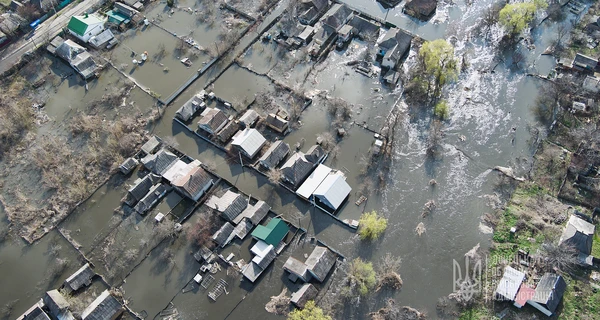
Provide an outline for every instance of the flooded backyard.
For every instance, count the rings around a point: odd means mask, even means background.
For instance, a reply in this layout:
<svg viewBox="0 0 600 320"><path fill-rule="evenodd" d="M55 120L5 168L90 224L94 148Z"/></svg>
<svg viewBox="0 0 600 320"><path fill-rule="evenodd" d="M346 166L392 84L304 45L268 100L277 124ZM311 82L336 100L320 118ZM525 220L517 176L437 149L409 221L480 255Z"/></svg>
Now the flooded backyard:
<svg viewBox="0 0 600 320"><path fill-rule="evenodd" d="M358 74L347 63L358 58L365 49L365 43L354 39L344 51L333 50L319 65L302 57L291 67L279 60L280 51L277 43L257 41L245 50L259 34L254 31L247 33L228 55L208 70L168 106L161 108L162 118L147 128L151 135L174 138L172 144L184 154L214 168L214 172L244 193L265 201L274 213L308 232L297 236L254 285L228 273L221 276L229 282L228 292L213 303L204 289L191 282L202 265L193 258L194 249L184 236L166 240L158 236L153 218L160 211L177 217L188 205L173 191L147 216L118 211L122 198L141 173L137 170L127 177L117 173L48 234L31 246L10 234L0 245L0 280L5 289L0 294L0 305L10 305L10 319L17 317L37 301L44 292L59 285L84 263L73 242L110 285L121 285L130 309L151 319L160 318L161 311L174 305L183 319L282 319L265 311L264 305L284 288L293 293L299 286L289 280L281 267L289 256L301 257L312 250L313 237L335 249L349 261L356 257L376 262L388 253L403 259L400 273L405 283L398 292L372 294L347 316L359 319L385 305L386 298L392 297L400 304L424 310L435 319L438 299L453 292L453 260L462 261L464 254L479 243L483 250L489 246L490 235L480 231L480 217L490 209L486 195L494 194L498 175L491 170L496 166L512 167L518 177L530 170L538 126L531 108L536 98L539 82L525 73L547 74L556 63L541 54L552 40L552 29L538 28L533 34L533 49L521 48L526 57L526 67L517 71L508 59L501 61L490 43L499 39L471 39L472 28L492 1L457 1L455 5L440 3L436 14L428 23L418 22L401 12L402 5L388 11L375 1L344 0L349 5L412 32L426 40L454 37L456 57L468 56L469 66L446 91L451 110L443 125L442 154L434 159L426 155L431 118L413 110L402 100L403 85L390 89L378 80ZM352 118L341 123L347 134L339 140L335 157L328 157L324 165L343 171L352 190L344 206L334 215L340 219L358 219L363 212L375 210L388 219L388 228L381 239L372 243L361 242L355 231L251 169L227 160L228 154L201 139L173 119L178 108L214 80L208 89L233 105L233 111L242 112L261 95L274 95L279 106L289 111L287 88L313 96L313 102L302 112L289 135L272 135L304 151L316 143L317 135L334 130L326 99L342 98L352 106ZM180 40L168 32L189 36L205 49L222 40L220 27L211 28L194 15L205 7L189 0L172 13L161 3L145 14L158 22L126 36L110 55L115 67L161 98L168 97L214 57L209 50L195 50L191 66L180 62L193 51L181 52ZM38 128L38 135L55 131L66 131L65 120L113 87L130 82L114 68L108 68L85 89L82 81L72 74L48 94L45 111L52 120ZM401 120L395 132L391 169L385 189L370 191L366 202L356 205L365 186L363 171L375 138L373 132L380 132L395 105L401 109ZM156 100L136 86L121 107L106 113L113 117L125 112L146 113L154 111ZM250 237L230 245L223 253L249 260ZM265 27L287 6L283 0L258 26ZM423 205L433 199L437 206L430 216L422 217ZM150 60L134 67L132 58L147 50ZM10 226L0 206L0 234ZM419 237L414 229L423 221L426 233ZM405 72L416 54L413 48L404 66ZM119 251L107 252L114 243L121 244ZM64 75L67 69L58 67L51 72ZM130 253L126 261L118 262L126 252ZM189 124L196 129L198 117ZM331 286L331 276L322 288ZM4 188L16 184L6 181Z"/></svg>

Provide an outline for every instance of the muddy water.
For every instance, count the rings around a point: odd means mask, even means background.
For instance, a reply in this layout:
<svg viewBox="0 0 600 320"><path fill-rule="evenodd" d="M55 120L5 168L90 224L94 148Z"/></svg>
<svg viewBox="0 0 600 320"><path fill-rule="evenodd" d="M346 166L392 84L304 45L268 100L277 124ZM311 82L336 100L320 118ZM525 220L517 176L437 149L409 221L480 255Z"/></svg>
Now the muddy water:
<svg viewBox="0 0 600 320"><path fill-rule="evenodd" d="M493 73L489 72L497 63L492 50L483 42L469 42L465 36L489 1L478 1L469 8L460 0L455 7L445 8L443 4L431 23L416 22L393 8L386 19L429 40L457 35L457 54L468 52L471 67L459 76L459 84L449 87L447 94L452 106L450 117L444 124L443 154L437 159L426 159L425 147L430 121L427 117L405 115L397 132L394 160L388 188L380 196L371 196L364 209L381 211L389 220L389 229L381 240L372 244L360 243L355 234L284 190L272 186L266 179L236 165L229 165L221 152L196 139L171 120L177 107L206 85L210 79L223 70L223 64L217 66L197 81L166 109L164 119L153 131L160 136L175 136L181 150L193 157L215 165L218 173L246 192L269 203L275 211L298 223L351 259L358 256L374 261L388 252L404 259L400 272L405 281L403 289L392 296L401 304L427 310L434 318L436 300L452 291L452 259L462 259L465 252L479 243L485 248L490 237L478 231L479 217L488 210L483 196L493 192L494 175L489 169L496 165L515 167L519 174L530 165L531 154L529 126L536 125L530 109L537 91L537 82L512 67L509 61L498 64ZM54 260L46 254L54 237L61 243L60 257L76 260L73 250L54 231L30 248L18 240L10 239L0 246L0 269L3 283L14 289L0 298L3 304L19 297L13 313L19 314L31 305L46 289L47 283L42 281L47 263ZM314 82L307 82L306 89L327 90L329 95L343 97L360 108L353 113L356 120L378 128L398 94L381 87L374 79L368 79L344 69L343 60L351 58L351 54L333 52ZM188 249L179 245L173 269L161 270L152 256L137 268L125 285L127 296L133 296L135 309L154 313L163 308L192 275L197 265L191 261ZM123 184L107 186L66 223L74 238L87 249L107 231L101 226L110 226L114 217L112 211L123 194ZM264 304L283 287L281 266L285 260L277 260L271 272L231 314L228 319L275 318L264 313ZM339 159L329 159L327 165L353 173L361 170L357 160L372 144L371 134L355 126L349 129L349 138L341 143ZM197 66L171 73L177 64L176 57L167 56L171 71L164 75L161 68L147 64L131 74L162 94L170 94ZM284 139L291 145L305 138L304 152L312 143L317 133L329 131L329 121L324 105L311 105L301 117L303 125ZM238 76L248 71L232 68L215 85L214 91L237 99L251 96L260 90L257 84L266 81L258 76ZM523 51L527 57L526 69L546 74L553 62L538 56L551 42L551 32L535 33L535 49ZM174 38L155 28L150 28L127 40L137 51L153 49L147 40L156 37L167 42ZM347 2L383 19L387 14L376 1L347 0ZM219 319L216 307L197 308L185 313L186 318ZM343 217L356 218L364 208L355 207L352 196L342 213ZM423 205L430 199L436 200L437 208L430 217L420 218ZM199 299L208 300L205 294L184 297L182 302L192 305ZM422 220L428 231L421 238L415 235L414 228ZM385 299L376 294L368 305L379 308ZM365 304L352 312L360 319L368 311ZM221 296L222 303L239 303L233 296ZM349 184L356 189L361 182L349 174ZM114 55L126 63L130 57L123 51ZM245 37L237 50L249 44L249 37ZM439 182L433 189L429 185L430 178ZM53 285L69 274L67 269ZM153 70L141 71L150 66Z"/></svg>

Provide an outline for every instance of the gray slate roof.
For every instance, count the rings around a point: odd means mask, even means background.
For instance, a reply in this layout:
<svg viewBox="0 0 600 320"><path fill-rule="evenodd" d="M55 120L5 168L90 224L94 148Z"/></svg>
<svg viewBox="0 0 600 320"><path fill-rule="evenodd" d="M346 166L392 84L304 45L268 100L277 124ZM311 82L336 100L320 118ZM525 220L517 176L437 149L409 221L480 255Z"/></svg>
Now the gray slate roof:
<svg viewBox="0 0 600 320"><path fill-rule="evenodd" d="M124 174L128 174L138 165L138 161L134 158L132 157L127 159L126 159L119 167L122 173Z"/></svg>
<svg viewBox="0 0 600 320"><path fill-rule="evenodd" d="M217 137L221 143L225 144L238 132L239 128L239 124L233 121L232 121L227 124L217 133Z"/></svg>
<svg viewBox="0 0 600 320"><path fill-rule="evenodd" d="M235 228L234 227L231 223L227 222L212 236L213 241L217 243L220 247L225 247L233 237L232 236L232 232L233 234Z"/></svg>
<svg viewBox="0 0 600 320"><path fill-rule="evenodd" d="M580 252L588 255L591 254L593 238L594 237L595 227L594 225L574 215L571 215L567 224L559 241L559 244L565 243L566 244L574 247Z"/></svg>
<svg viewBox="0 0 600 320"><path fill-rule="evenodd" d="M258 225L264 218L268 213L271 208L267 203L261 200L256 203L257 204L252 205L248 205L241 214L236 217L233 221L236 225L243 220L242 219L246 218L254 225Z"/></svg>
<svg viewBox="0 0 600 320"><path fill-rule="evenodd" d="M145 167L153 173L157 174L162 176L178 159L176 155L164 149L162 149L155 154L148 155L141 160Z"/></svg>
<svg viewBox="0 0 600 320"><path fill-rule="evenodd" d="M321 19L321 22L327 25L336 30L339 30L349 19L353 12L353 11L344 4L336 3L329 9Z"/></svg>
<svg viewBox="0 0 600 320"><path fill-rule="evenodd" d="M243 125L247 127L252 126L259 118L260 117L258 113L254 110L250 109L251 110L248 110L240 117L239 122Z"/></svg>
<svg viewBox="0 0 600 320"><path fill-rule="evenodd" d="M64 297L58 290L54 289L45 293L43 300L44 304L45 304L53 317L57 317L66 313L70 315L69 309L70 305Z"/></svg>
<svg viewBox="0 0 600 320"><path fill-rule="evenodd" d="M248 220L250 219L245 218L236 225L234 232L235 236L236 236L241 240L245 239L245 238L249 232L253 229L254 225Z"/></svg>
<svg viewBox="0 0 600 320"><path fill-rule="evenodd" d="M193 117L195 113L202 109L203 104L203 100L204 94L197 94L189 100L184 103L177 111L175 115L178 118L183 121L188 121Z"/></svg>
<svg viewBox="0 0 600 320"><path fill-rule="evenodd" d="M297 291L292 294L290 301L295 305L300 308L304 308L305 304L309 301L314 299L317 295L318 291L312 284L306 283Z"/></svg>
<svg viewBox="0 0 600 320"><path fill-rule="evenodd" d="M257 265L264 270L265 269L271 264L276 257L277 255L274 247L271 247L270 249L261 260L257 262ZM253 261L255 260L254 258Z"/></svg>
<svg viewBox="0 0 600 320"><path fill-rule="evenodd" d="M161 180L156 178L158 177L151 174L149 174L142 178L139 178L135 181L133 186L128 190L129 195L133 198L133 201L128 201L128 204L132 205L143 198L147 194L154 184L158 183Z"/></svg>
<svg viewBox="0 0 600 320"><path fill-rule="evenodd" d="M264 270L265 269L261 268L257 263L251 262L245 266L242 272L245 278L252 282L255 282L257 278L261 275Z"/></svg>
<svg viewBox="0 0 600 320"><path fill-rule="evenodd" d="M293 257L289 257L286 261L283 267L283 269L299 277L304 281L308 281L310 277L308 273L308 268L306 264Z"/></svg>
<svg viewBox="0 0 600 320"><path fill-rule="evenodd" d="M240 194L227 190L221 197L213 196L206 202L207 206L219 212L223 218L229 221L233 221L248 205L247 200Z"/></svg>
<svg viewBox="0 0 600 320"><path fill-rule="evenodd" d="M305 155L306 159L314 164L320 162L325 155L325 152L320 145L313 145L311 148L310 147Z"/></svg>
<svg viewBox="0 0 600 320"><path fill-rule="evenodd" d="M93 75L97 68L96 64L89 52L87 52L85 48L79 45L71 40L66 40L56 49L55 54L66 61L78 72L86 79L90 78Z"/></svg>
<svg viewBox="0 0 600 320"><path fill-rule="evenodd" d="M307 160L302 152L298 152L293 155L288 160L281 168L282 173L285 179L291 184L295 187L299 186L310 173L313 167L313 163Z"/></svg>
<svg viewBox="0 0 600 320"><path fill-rule="evenodd" d="M113 296L112 296L108 290L105 290L102 294L95 299L82 313L82 320L111 320L116 318L119 314L123 312L123 307L119 301Z"/></svg>
<svg viewBox="0 0 600 320"><path fill-rule="evenodd" d="M286 157L290 150L289 144L286 143L280 140L273 143L262 156L259 160L259 163L264 167L268 169L274 168Z"/></svg>
<svg viewBox="0 0 600 320"><path fill-rule="evenodd" d="M26 315L21 319L25 320L50 320L49 316L38 306L36 306Z"/></svg>
<svg viewBox="0 0 600 320"><path fill-rule="evenodd" d="M351 20L347 23L354 28L362 35L371 34L376 35L380 28L378 25L371 21L363 18L357 15L355 15L350 19Z"/></svg>
<svg viewBox="0 0 600 320"><path fill-rule="evenodd" d="M426 18L431 16L435 12L437 5L437 0L408 0L405 5L405 11L410 14L418 18Z"/></svg>
<svg viewBox="0 0 600 320"><path fill-rule="evenodd" d="M585 55L578 53L577 53L574 59L573 64L581 67L585 67L593 69L597 67L598 62L597 60Z"/></svg>
<svg viewBox="0 0 600 320"><path fill-rule="evenodd" d="M266 124L273 129L281 133L288 129L288 121L272 113L268 115L266 120Z"/></svg>
<svg viewBox="0 0 600 320"><path fill-rule="evenodd" d="M75 273L65 280L65 286L69 287L71 290L75 291L85 286L90 286L92 278L96 275L88 263L87 263L78 270Z"/></svg>
<svg viewBox="0 0 600 320"><path fill-rule="evenodd" d="M325 279L327 275L334 265L337 258L336 254L327 248L321 246L317 246L306 260L306 264L309 270L315 279L321 282Z"/></svg>
<svg viewBox="0 0 600 320"><path fill-rule="evenodd" d="M166 185L161 183L152 187L146 195L138 202L134 208L136 212L143 215L153 207L170 189L170 187Z"/></svg>
<svg viewBox="0 0 600 320"><path fill-rule="evenodd" d="M550 311L553 312L555 311L563 296L567 286L566 283L562 277L556 274L552 273L545 273L540 280L537 285L534 296L531 300L543 305Z"/></svg>
<svg viewBox="0 0 600 320"><path fill-rule="evenodd" d="M158 137L156 136L152 136L141 148L141 150L145 152L147 155L155 153L159 148L161 145L162 140Z"/></svg>

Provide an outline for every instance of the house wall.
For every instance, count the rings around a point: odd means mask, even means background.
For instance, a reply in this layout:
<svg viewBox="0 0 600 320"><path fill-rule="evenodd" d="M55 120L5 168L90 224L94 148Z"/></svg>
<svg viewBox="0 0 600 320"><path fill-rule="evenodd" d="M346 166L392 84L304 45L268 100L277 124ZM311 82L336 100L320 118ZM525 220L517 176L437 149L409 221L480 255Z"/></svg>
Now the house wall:
<svg viewBox="0 0 600 320"><path fill-rule="evenodd" d="M388 68L393 68L395 67L395 63L392 59L384 58L382 61L382 66Z"/></svg>

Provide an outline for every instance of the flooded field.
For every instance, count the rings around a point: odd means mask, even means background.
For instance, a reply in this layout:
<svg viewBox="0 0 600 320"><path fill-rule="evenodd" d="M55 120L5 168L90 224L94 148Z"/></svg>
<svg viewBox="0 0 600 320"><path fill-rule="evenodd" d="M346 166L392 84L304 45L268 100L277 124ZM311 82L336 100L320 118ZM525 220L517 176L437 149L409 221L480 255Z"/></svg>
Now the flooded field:
<svg viewBox="0 0 600 320"><path fill-rule="evenodd" d="M451 108L449 119L444 122L441 156L427 157L426 146L432 118L412 110L401 98L402 84L392 91L376 78L369 78L354 71L347 63L358 58L366 48L363 42L354 39L343 51L333 50L324 61L315 65L297 52L283 52L275 42L256 42L247 50L243 50L261 34L249 32L227 57L214 66L164 109L162 119L148 129L161 138L172 136L178 150L213 167L216 173L245 193L267 202L274 212L308 232L284 250L254 285L240 280L241 276L222 271L218 278L228 281L227 293L212 303L205 289L193 285L192 279L201 266L192 255L193 249L184 236L167 240L151 237L157 233L153 217L158 212L172 211L175 217L182 211L181 198L173 191L144 217L115 210L129 187L138 176L138 171L126 177L117 174L58 226L114 285L122 283L132 311L154 318L165 308L174 306L185 319L216 319L281 318L265 312L264 305L284 288L293 293L298 287L289 281L282 267L288 256L303 257L313 245L312 236L323 241L349 259L357 257L376 262L387 253L402 258L403 289L392 294L375 293L352 311L348 318L364 319L366 313L382 307L389 295L399 303L427 311L435 319L437 300L453 291L452 261L462 259L465 253L479 243L484 250L489 244L489 235L479 231L480 217L488 210L486 195L495 193L496 174L491 169L496 165L511 167L520 175L530 168L537 123L530 107L536 98L538 81L525 75L531 71L547 74L556 62L541 55L552 40L553 29L537 28L533 35L533 47L520 47L527 60L523 69L515 68L509 58L501 60L492 44L499 33L495 29L490 40L471 40L473 27L491 1L477 1L470 5L460 0L454 5L441 3L434 18L426 23L416 21L401 13L401 5L388 11L375 1L345 0L347 4L406 29L427 40L453 37L457 57L466 55L470 65L446 91ZM327 159L326 165L344 172L353 191L336 216L341 219L357 219L363 211L376 210L388 218L389 226L382 239L372 243L361 242L355 232L287 190L271 183L265 177L226 159L227 154L194 135L173 119L177 109L221 73L209 89L241 112L260 95L280 94L276 82L313 97L313 102L300 115L293 131L281 139L290 145L304 144L301 150L306 151L321 133L333 131L332 118L327 105L327 98L342 98L352 105L352 117L341 124L347 133L337 144L338 151ZM220 25L210 26L197 15L205 6L190 1L179 3L180 8L171 13L162 3L147 11L147 16L160 22L127 36L111 55L113 65L161 97L169 96L212 57L211 52L187 48L183 53L180 40L168 32L191 37L203 48L222 40ZM57 286L83 262L73 247L56 230L31 246L10 235L0 246L0 267L2 283L12 290L0 292L0 303L12 305L10 319L22 313L48 289ZM112 68L108 68L86 89L76 76L66 76L48 97L45 109L51 125L41 126L38 133L65 130L65 120L94 100L101 98L110 87L120 86L129 81ZM361 173L374 140L395 104L401 107L402 117L396 132L393 159L386 189L369 191L368 201L359 206L354 204L365 185ZM105 110L96 111L112 117L124 112L149 112L154 106L154 99L136 87L115 113ZM230 245L223 253L249 260L249 237L244 241ZM262 28L281 13L286 5L285 0L261 23ZM149 61L134 68L131 60L148 50ZM430 200L435 200L436 208L429 216L422 218L423 206ZM49 69L59 77L70 72L63 66ZM426 233L419 237L414 230L421 221L425 225ZM279 97L277 103L288 111L287 99ZM179 60L189 56L193 63L188 68ZM126 262L116 263L127 251L130 255ZM414 54L414 49L404 67L406 71ZM7 227L6 219L2 219L0 230ZM259 110L262 117L273 110ZM196 128L197 117L190 126Z"/></svg>

